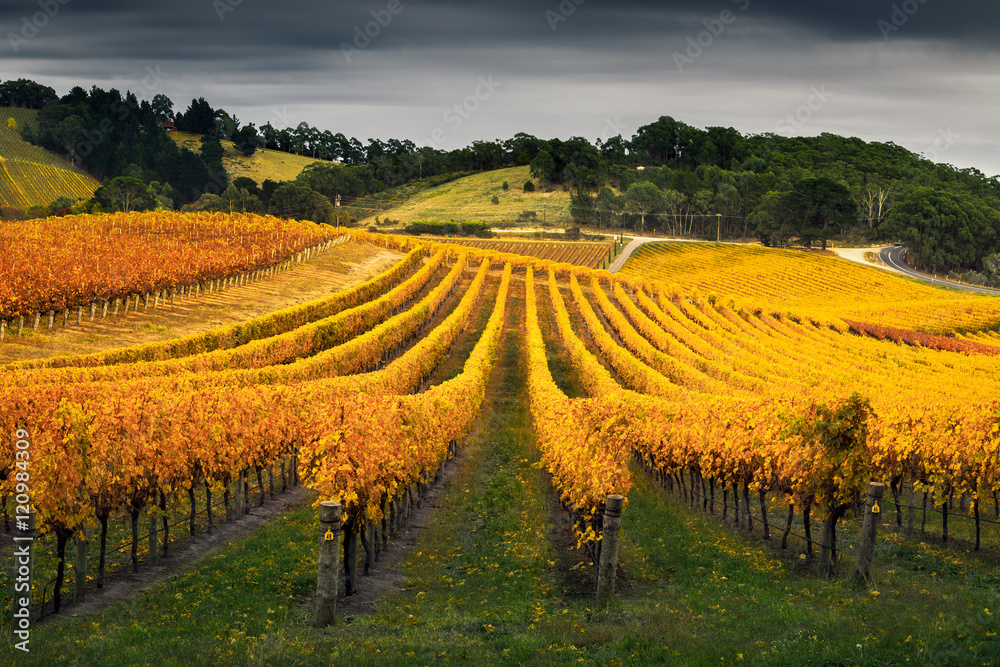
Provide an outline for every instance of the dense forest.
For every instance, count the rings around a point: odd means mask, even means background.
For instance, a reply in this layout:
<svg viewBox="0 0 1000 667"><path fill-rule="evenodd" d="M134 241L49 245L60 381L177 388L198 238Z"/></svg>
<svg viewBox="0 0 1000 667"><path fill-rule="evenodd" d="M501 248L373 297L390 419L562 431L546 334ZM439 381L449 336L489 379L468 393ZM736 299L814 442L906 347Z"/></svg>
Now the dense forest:
<svg viewBox="0 0 1000 667"><path fill-rule="evenodd" d="M0 83L0 105L39 109L37 128L22 128L26 140L62 154L105 183L88 206L110 211L121 207L259 211L329 222L351 222L352 202L421 179L435 184L460 174L529 164L532 178L524 187L563 188L572 192L572 214L577 223L611 229L656 230L676 235L712 239L758 238L763 244L779 246L793 242L824 247L831 237L903 242L918 265L936 271L951 269L990 283L1000 246L1000 181L977 170L933 163L900 146L826 134L814 137L785 137L773 134L744 135L730 127L697 128L666 116L640 128L630 139L618 136L592 142L584 138L542 139L521 132L504 141L476 141L464 148L446 151L395 139L362 141L300 123L295 128L254 127L199 97L180 112L164 94L140 102L133 93L76 87L60 98L51 88L23 79ZM230 179L223 168L221 140L230 140L246 156L263 147L319 159L292 182L258 184L247 178ZM170 121L180 130L203 134L199 153L177 147L164 128Z"/></svg>

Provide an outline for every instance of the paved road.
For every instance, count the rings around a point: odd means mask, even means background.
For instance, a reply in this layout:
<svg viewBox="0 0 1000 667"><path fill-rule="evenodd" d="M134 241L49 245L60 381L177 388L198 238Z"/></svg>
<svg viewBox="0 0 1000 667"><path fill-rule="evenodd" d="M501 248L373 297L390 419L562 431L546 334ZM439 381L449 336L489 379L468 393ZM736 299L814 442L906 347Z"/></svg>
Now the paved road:
<svg viewBox="0 0 1000 667"><path fill-rule="evenodd" d="M612 273L617 273L624 265L636 248L643 244L651 242L695 243L704 243L706 242L684 239L677 239L658 237L640 237L632 236L630 241L616 258L608 270ZM605 236L617 237L619 234L605 234Z"/></svg>
<svg viewBox="0 0 1000 667"><path fill-rule="evenodd" d="M905 250L902 246L889 246L880 251L880 260L891 268L908 276L938 285L945 286L967 291L995 295L1000 295L1000 290L967 285L947 280L929 278L924 274L918 272L909 267L904 260Z"/></svg>
<svg viewBox="0 0 1000 667"><path fill-rule="evenodd" d="M625 247L616 258L609 268L609 272L616 273L622 268L634 250L643 244L650 241L650 239L633 237L631 241Z"/></svg>

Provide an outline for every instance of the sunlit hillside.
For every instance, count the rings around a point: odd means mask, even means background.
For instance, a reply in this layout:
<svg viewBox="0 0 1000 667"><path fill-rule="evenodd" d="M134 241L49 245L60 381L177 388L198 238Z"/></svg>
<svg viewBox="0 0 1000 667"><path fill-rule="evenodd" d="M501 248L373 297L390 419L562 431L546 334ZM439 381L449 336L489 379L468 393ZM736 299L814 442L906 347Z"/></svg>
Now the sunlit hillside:
<svg viewBox="0 0 1000 667"><path fill-rule="evenodd" d="M98 181L81 170L74 168L59 155L28 143L21 138L20 129L36 124L37 110L2 108L0 112L0 208L16 211L22 211L33 205L46 205L61 197L75 198L89 198L100 185Z"/></svg>
<svg viewBox="0 0 1000 667"><path fill-rule="evenodd" d="M301 156L285 152L265 149L258 149L252 156L245 156L237 151L233 142L224 140L220 142L224 148L223 165L231 180L240 177L248 177L261 184L268 179L278 182L294 180L307 165L320 161L307 156ZM200 135L184 132L170 132L171 136L178 145L197 153L201 150Z"/></svg>
<svg viewBox="0 0 1000 667"><path fill-rule="evenodd" d="M836 314L841 317L930 332L949 333L995 329L1000 325L1000 298L975 295L934 287L887 272L841 259L806 252L730 244L699 244L656 243L640 246L621 271L627 275L662 281L686 292L694 291L705 297L714 296L751 300L756 303L803 313Z"/></svg>
<svg viewBox="0 0 1000 667"><path fill-rule="evenodd" d="M523 222L527 226L535 226L547 223L560 226L570 223L570 193L559 187L547 192L540 186L533 192L524 193L523 186L530 177L528 166L501 169L475 174L428 189L414 196L397 208L378 215L383 218L387 217L405 223L420 221L445 222L464 222L471 221L495 223ZM361 221L365 223L374 221L375 215ZM492 200L494 196L499 200L496 205ZM502 188L505 181L508 185L507 189Z"/></svg>

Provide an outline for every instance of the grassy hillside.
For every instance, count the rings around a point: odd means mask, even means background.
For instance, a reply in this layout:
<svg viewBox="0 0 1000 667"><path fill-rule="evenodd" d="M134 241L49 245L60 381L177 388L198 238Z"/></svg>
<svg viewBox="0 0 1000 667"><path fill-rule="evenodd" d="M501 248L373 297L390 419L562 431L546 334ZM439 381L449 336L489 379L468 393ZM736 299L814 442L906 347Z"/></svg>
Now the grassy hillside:
<svg viewBox="0 0 1000 667"><path fill-rule="evenodd" d="M307 165L319 161L306 156L300 156L284 152L264 149L259 149L251 156L245 156L237 151L233 142L220 141L225 150L223 161L224 166L231 179L248 176L260 185L265 180L286 181L295 179ZM201 149L200 141L201 135L183 132L174 132L170 135L178 145L199 154Z"/></svg>
<svg viewBox="0 0 1000 667"><path fill-rule="evenodd" d="M476 221L495 223L513 223L523 211L534 211L537 216L536 222L527 225L546 223L561 225L571 222L569 211L570 193L561 189L550 192L537 191L530 193L523 192L523 184L529 177L529 168L525 166L495 170L466 177L427 190L414 196L401 206L380 215L405 223L417 221L457 222ZM499 198L499 204L494 204L490 201L494 195ZM374 215L363 220L364 223L374 222ZM509 182L509 189L505 191L502 187L504 181Z"/></svg>
<svg viewBox="0 0 1000 667"><path fill-rule="evenodd" d="M36 123L37 111L22 109L0 108L0 206L9 209L23 210L34 204L47 205L59 197L80 198L89 198L100 185L98 181L81 170L74 168L60 156L24 141L19 134L19 129ZM7 126L10 118L14 119L17 128L12 129Z"/></svg>

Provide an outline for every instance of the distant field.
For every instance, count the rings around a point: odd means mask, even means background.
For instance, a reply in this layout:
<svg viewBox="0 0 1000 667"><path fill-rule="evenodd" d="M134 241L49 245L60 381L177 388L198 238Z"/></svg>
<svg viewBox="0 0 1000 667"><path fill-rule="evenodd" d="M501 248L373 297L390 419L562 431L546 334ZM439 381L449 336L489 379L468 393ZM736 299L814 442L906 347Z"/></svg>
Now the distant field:
<svg viewBox="0 0 1000 667"><path fill-rule="evenodd" d="M793 309L800 313L828 314L836 312L838 317L935 333L949 334L994 329L1000 326L1000 298L974 295L942 289L842 259L800 251L731 244L662 242L641 245L622 268L622 274L662 281L684 292L695 291L701 295L750 300L773 307Z"/></svg>
<svg viewBox="0 0 1000 667"><path fill-rule="evenodd" d="M81 170L71 167L62 157L24 141L19 134L19 129L36 123L37 111L22 109L0 108L0 207L22 210L36 204L47 205L59 197L80 198L89 198L100 185L98 181ZM14 118L18 129L8 129L8 118Z"/></svg>
<svg viewBox="0 0 1000 667"><path fill-rule="evenodd" d="M610 241L606 242L539 241L525 240L450 239L445 242L452 244L456 244L501 252L534 257L596 269L606 268L614 244Z"/></svg>
<svg viewBox="0 0 1000 667"><path fill-rule="evenodd" d="M233 142L220 141L225 150L223 161L224 166L231 179L248 176L260 185L265 180L270 179L276 182L294 180L306 166L315 162L324 162L310 157L266 149L259 149L251 156L247 157L237 151ZM178 145L189 149L196 153L200 153L200 135L183 132L170 132L171 136Z"/></svg>
<svg viewBox="0 0 1000 667"><path fill-rule="evenodd" d="M570 192L559 189L546 193L539 189L531 193L523 193L523 183L530 178L528 166L495 170L473 175L431 188L414 196L397 208L379 213L380 217L407 223L418 221L446 222L453 221L459 222L474 221L493 223L513 223L523 211L534 211L538 219L525 223L533 225L544 222L564 226L572 221L569 211ZM374 221L375 215L361 220L366 224ZM502 187L504 181L508 181L509 189L505 191ZM492 204L492 196L499 198L499 204Z"/></svg>

